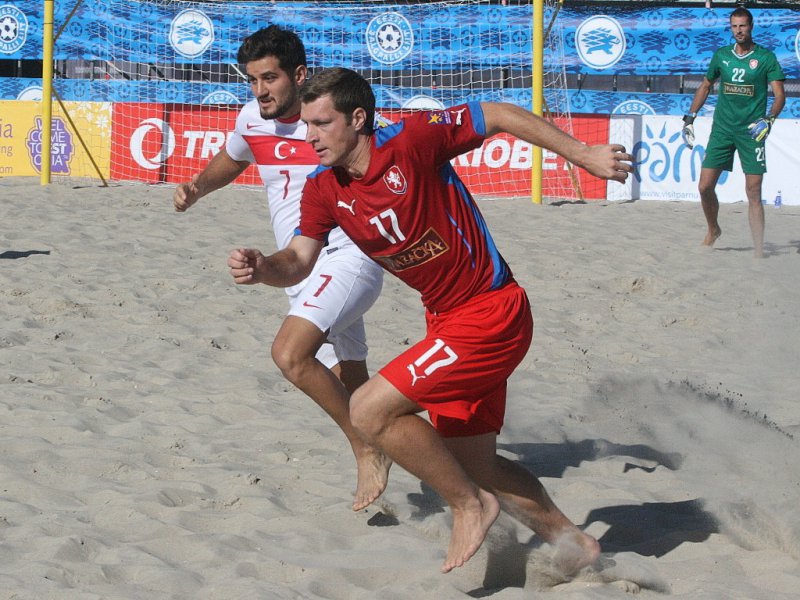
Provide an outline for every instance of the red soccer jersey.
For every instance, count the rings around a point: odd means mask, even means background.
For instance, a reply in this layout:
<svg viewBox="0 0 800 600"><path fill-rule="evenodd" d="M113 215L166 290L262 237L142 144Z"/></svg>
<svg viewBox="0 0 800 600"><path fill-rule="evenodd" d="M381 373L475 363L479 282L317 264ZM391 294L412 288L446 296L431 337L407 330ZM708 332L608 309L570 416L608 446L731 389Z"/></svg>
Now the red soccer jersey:
<svg viewBox="0 0 800 600"><path fill-rule="evenodd" d="M433 312L442 312L461 304L478 294L501 287L512 277L508 266L498 251L474 200L451 166L450 160L480 145L486 135L480 103L470 103L447 109L416 114L398 123L376 131L372 138L370 164L363 178L354 180L340 168L321 167L309 176L302 196L299 234L322 241L337 224L368 255L421 294L424 305Z"/></svg>

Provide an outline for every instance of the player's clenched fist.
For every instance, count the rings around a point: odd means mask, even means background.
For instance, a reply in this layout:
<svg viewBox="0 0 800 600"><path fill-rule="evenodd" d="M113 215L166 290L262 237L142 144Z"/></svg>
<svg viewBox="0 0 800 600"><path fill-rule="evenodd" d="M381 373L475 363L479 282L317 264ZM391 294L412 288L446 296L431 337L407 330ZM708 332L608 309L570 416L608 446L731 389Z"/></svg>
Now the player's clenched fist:
<svg viewBox="0 0 800 600"><path fill-rule="evenodd" d="M175 210L179 212L183 212L195 203L202 195L200 188L198 184L199 174L195 174L190 183L183 183L178 185L175 190L173 196L173 202Z"/></svg>
<svg viewBox="0 0 800 600"><path fill-rule="evenodd" d="M259 250L255 249L236 249L231 251L227 263L232 277L237 284L252 284L257 283L256 277L260 264L265 258Z"/></svg>

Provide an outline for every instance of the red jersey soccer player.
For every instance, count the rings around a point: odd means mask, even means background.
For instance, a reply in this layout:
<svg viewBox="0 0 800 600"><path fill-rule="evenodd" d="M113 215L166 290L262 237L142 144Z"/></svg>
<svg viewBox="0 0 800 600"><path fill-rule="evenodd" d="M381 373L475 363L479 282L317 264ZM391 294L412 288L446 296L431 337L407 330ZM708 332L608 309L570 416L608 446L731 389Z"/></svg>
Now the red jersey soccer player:
<svg viewBox="0 0 800 600"><path fill-rule="evenodd" d="M428 326L426 338L387 365L352 395L350 409L351 422L364 439L437 491L453 510L453 530L442 572L461 566L477 551L502 507L549 542L557 545L557 562L568 575L597 560L600 550L597 540L579 530L554 504L534 474L496 454L496 439L503 422L507 379L529 349L533 325L529 303L494 244L475 203L448 161L480 145L485 138L503 131L556 152L595 175L622 182L631 170L631 156L619 145L586 146L531 113L509 104L471 103L446 110L421 113L371 134L365 124L372 122L375 100L368 83L353 71L336 68L320 72L301 90L301 117L308 125L307 140L318 154L322 166L310 175L302 197L299 233L285 249L268 257L253 249L233 250L227 262L237 284L263 283L283 288L307 275L330 230L339 225L364 252L422 294ZM433 425L416 415L427 409Z"/></svg>

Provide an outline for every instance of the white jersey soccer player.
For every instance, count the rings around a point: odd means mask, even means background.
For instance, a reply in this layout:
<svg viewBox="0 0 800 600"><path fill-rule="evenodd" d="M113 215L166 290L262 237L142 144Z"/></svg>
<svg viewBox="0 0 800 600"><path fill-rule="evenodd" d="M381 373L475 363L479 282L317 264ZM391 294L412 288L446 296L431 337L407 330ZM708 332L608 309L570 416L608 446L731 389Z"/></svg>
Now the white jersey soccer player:
<svg viewBox="0 0 800 600"><path fill-rule="evenodd" d="M339 227L332 231L311 275L299 284L285 289L291 301L288 314L308 320L322 331L329 331L327 344L323 344L316 356L329 369L342 361L365 360L367 355L366 336L362 317L379 296L382 286L383 269L357 248ZM297 115L290 119L264 119L260 113L258 102L254 99L247 103L238 115L235 129L223 150L235 161L245 161L256 164L267 192L269 212L278 249L287 247L300 221L300 197L308 175L319 166L317 154L305 141L307 126Z"/></svg>
<svg viewBox="0 0 800 600"><path fill-rule="evenodd" d="M377 298L382 288L382 269L358 249L340 230L332 233L304 274L310 273L305 280L295 277L289 290L290 307L270 346L271 358L285 378L315 402L340 428L350 444L357 466L357 482L352 508L357 511L366 507L382 494L387 484L391 460L362 440L350 420L350 395L369 378L366 361L367 347L363 316ZM237 60L244 68L254 99L242 108L228 143L191 181L178 184L173 194L173 204L177 212L185 212L201 198L231 183L252 164L256 164L267 191L270 214L278 248L284 249L296 239L294 232L299 224L301 194L308 175L318 167L319 157L305 141L307 126L300 119L300 91L307 80L306 54L302 42L295 33L272 24L246 37L237 52ZM243 209L241 216L247 220L250 211Z"/></svg>

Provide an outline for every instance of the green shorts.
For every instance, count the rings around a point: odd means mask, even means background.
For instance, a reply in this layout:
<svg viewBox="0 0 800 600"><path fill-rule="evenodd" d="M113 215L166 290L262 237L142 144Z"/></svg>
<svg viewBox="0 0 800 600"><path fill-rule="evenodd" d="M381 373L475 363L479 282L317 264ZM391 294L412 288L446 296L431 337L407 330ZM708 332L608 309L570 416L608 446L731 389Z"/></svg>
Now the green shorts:
<svg viewBox="0 0 800 600"><path fill-rule="evenodd" d="M727 171L732 171L734 152L738 151L744 174L756 175L766 173L765 143L753 140L747 130L734 132L716 127L712 127L702 164L703 168L719 169Z"/></svg>

